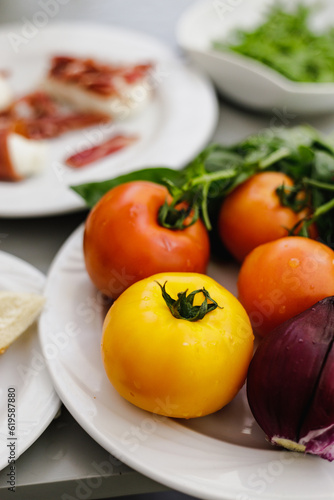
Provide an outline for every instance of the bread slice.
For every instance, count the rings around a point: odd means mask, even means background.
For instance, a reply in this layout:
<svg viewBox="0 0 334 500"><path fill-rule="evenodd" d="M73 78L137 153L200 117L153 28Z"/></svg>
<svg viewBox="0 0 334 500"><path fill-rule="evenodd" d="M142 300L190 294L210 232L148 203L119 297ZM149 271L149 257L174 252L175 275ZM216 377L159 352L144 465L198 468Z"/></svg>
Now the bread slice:
<svg viewBox="0 0 334 500"><path fill-rule="evenodd" d="M37 318L41 311L45 302L45 298L41 295L32 293L19 293L8 291L0 291L0 355L23 333L28 329Z"/></svg>

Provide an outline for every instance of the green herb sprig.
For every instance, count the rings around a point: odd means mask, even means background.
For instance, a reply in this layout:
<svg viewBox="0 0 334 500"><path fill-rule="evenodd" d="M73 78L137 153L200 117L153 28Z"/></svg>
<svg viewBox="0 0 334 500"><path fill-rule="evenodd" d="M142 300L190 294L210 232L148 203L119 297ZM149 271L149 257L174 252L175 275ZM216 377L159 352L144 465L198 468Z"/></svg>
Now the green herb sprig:
<svg viewBox="0 0 334 500"><path fill-rule="evenodd" d="M84 198L88 206L92 206L109 190L117 185L136 180L146 180L167 186L173 198L170 204L173 219L179 202L187 201L197 216L201 216L207 228L211 230L211 221L223 199L238 185L257 173L265 171L276 171L285 173L293 179L295 184L293 190L287 191L283 186L277 191L282 204L297 212L308 206L311 214L304 220L298 229L302 235L307 236L307 228L316 220L320 238L334 249L334 142L324 137L312 127L306 125L292 128L265 129L258 134L252 135L232 146L225 146L218 144L211 145L205 149L191 162L181 170L177 170L161 167L142 169L105 181L73 186L73 190ZM306 196L302 204L297 196L300 190L306 191ZM168 217L168 205L164 210L164 216Z"/></svg>

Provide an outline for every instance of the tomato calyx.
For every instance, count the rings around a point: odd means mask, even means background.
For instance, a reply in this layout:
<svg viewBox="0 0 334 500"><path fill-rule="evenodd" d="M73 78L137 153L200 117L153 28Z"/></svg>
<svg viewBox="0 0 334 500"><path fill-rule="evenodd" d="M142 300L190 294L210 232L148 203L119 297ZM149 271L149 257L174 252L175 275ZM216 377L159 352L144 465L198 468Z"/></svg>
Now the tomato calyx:
<svg viewBox="0 0 334 500"><path fill-rule="evenodd" d="M210 295L208 291L204 287L191 292L187 295L188 289L177 294L178 298L174 299L167 293L166 288L167 281L162 285L158 282L156 282L161 289L162 295L165 302L173 316L178 319L182 319L193 322L203 319L205 315L217 308L223 309ZM193 305L195 295L201 292L204 296L204 300L201 305Z"/></svg>
<svg viewBox="0 0 334 500"><path fill-rule="evenodd" d="M166 178L163 179L163 183L167 188L169 193L172 197L172 202L170 203L166 200L164 204L160 209L158 217L159 224L170 229L184 229L195 223L200 215L207 230L212 229L208 211L208 201L211 185L218 182L228 182L236 175L237 171L235 168L227 168L222 171L216 171L210 172L206 170L205 162L214 146L210 146L205 150L189 164L185 182L178 184ZM176 208L181 205L187 204L188 208ZM192 213L190 222L186 222L191 213Z"/></svg>
<svg viewBox="0 0 334 500"><path fill-rule="evenodd" d="M291 209L294 213L299 213L307 208L311 206L310 200L311 196L310 190L306 188L303 183L299 182L294 184L293 186L286 186L284 183L276 189L276 193L279 198L281 206ZM289 236L295 236L297 235L306 237L310 237L309 228L313 222L313 217L309 214L301 219L291 227L285 227Z"/></svg>
<svg viewBox="0 0 334 500"><path fill-rule="evenodd" d="M185 229L196 223L199 217L199 209L197 205L193 207L189 204L185 206L183 200L174 200L170 204L166 199L164 203L160 208L158 215L158 221L160 225L168 229L181 230ZM189 220L189 222L185 221Z"/></svg>
<svg viewBox="0 0 334 500"><path fill-rule="evenodd" d="M284 184L276 189L276 192L282 205L290 208L297 213L311 206L311 193L310 188L314 187L326 191L334 191L334 185L329 183L322 182L308 178L303 178L300 182L291 187L284 186ZM317 207L312 214L310 214L300 220L291 228L287 228L289 236L299 235L300 236L309 237L309 227L314 223L322 216L328 212L334 209L334 197L328 201ZM307 194L303 197L297 197L301 193Z"/></svg>
<svg viewBox="0 0 334 500"><path fill-rule="evenodd" d="M170 202L166 199L164 203L160 208L158 214L158 223L163 227L175 230L183 230L192 225L195 224L199 217L199 207L197 201L186 185L178 186L166 178L164 182L172 199Z"/></svg>
<svg viewBox="0 0 334 500"><path fill-rule="evenodd" d="M292 186L288 186L283 183L283 184L276 189L276 194L278 195L281 205L289 208L295 212L298 213L308 207L309 203L310 193L306 191L304 187L299 183Z"/></svg>

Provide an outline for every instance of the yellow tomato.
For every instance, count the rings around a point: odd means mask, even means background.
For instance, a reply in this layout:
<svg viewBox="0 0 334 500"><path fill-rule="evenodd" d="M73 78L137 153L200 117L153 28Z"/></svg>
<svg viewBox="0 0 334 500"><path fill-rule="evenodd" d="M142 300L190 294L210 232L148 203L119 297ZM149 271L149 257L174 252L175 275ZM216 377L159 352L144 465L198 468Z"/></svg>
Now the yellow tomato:
<svg viewBox="0 0 334 500"><path fill-rule="evenodd" d="M244 383L253 350L253 334L247 314L238 300L228 291L208 276L190 273L161 273L140 281L129 287L112 305L104 321L102 343L102 356L107 376L115 388L124 398L140 408L162 415L180 418L198 417L215 412L231 401ZM166 283L165 289L171 298L177 299L179 293L205 289L219 307L210 311L201 319L191 321L174 317L164 299L161 288ZM199 306L205 300L203 292L199 290L194 299L194 306ZM209 298L208 303L213 304Z"/></svg>

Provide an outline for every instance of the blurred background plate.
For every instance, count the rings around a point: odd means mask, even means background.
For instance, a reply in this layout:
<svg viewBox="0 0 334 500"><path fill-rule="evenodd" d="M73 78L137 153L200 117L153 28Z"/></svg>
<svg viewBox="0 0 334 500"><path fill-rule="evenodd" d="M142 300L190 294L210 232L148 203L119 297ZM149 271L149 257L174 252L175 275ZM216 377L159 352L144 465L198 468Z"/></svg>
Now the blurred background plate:
<svg viewBox="0 0 334 500"><path fill-rule="evenodd" d="M69 189L69 185L111 178L140 167L162 165L179 168L192 159L209 141L214 131L218 116L218 107L214 91L210 82L195 71L182 65L170 49L153 37L126 29L108 27L96 24L71 22L50 24L25 43L16 45L13 41L23 28L21 24L5 25L0 29L0 67L9 71L9 82L17 95L34 90L45 74L50 56L58 54L68 54L82 56L91 56L102 61L132 62L151 61L157 65L152 74L153 98L146 108L136 115L120 122L69 133L58 138L48 141L49 148L48 163L42 174L17 183L0 182L0 217L33 217L67 213L85 208L83 200ZM64 159L71 153L84 149L104 140L115 133L138 134L140 138L138 142L126 149L81 169L72 169L64 165Z"/></svg>

